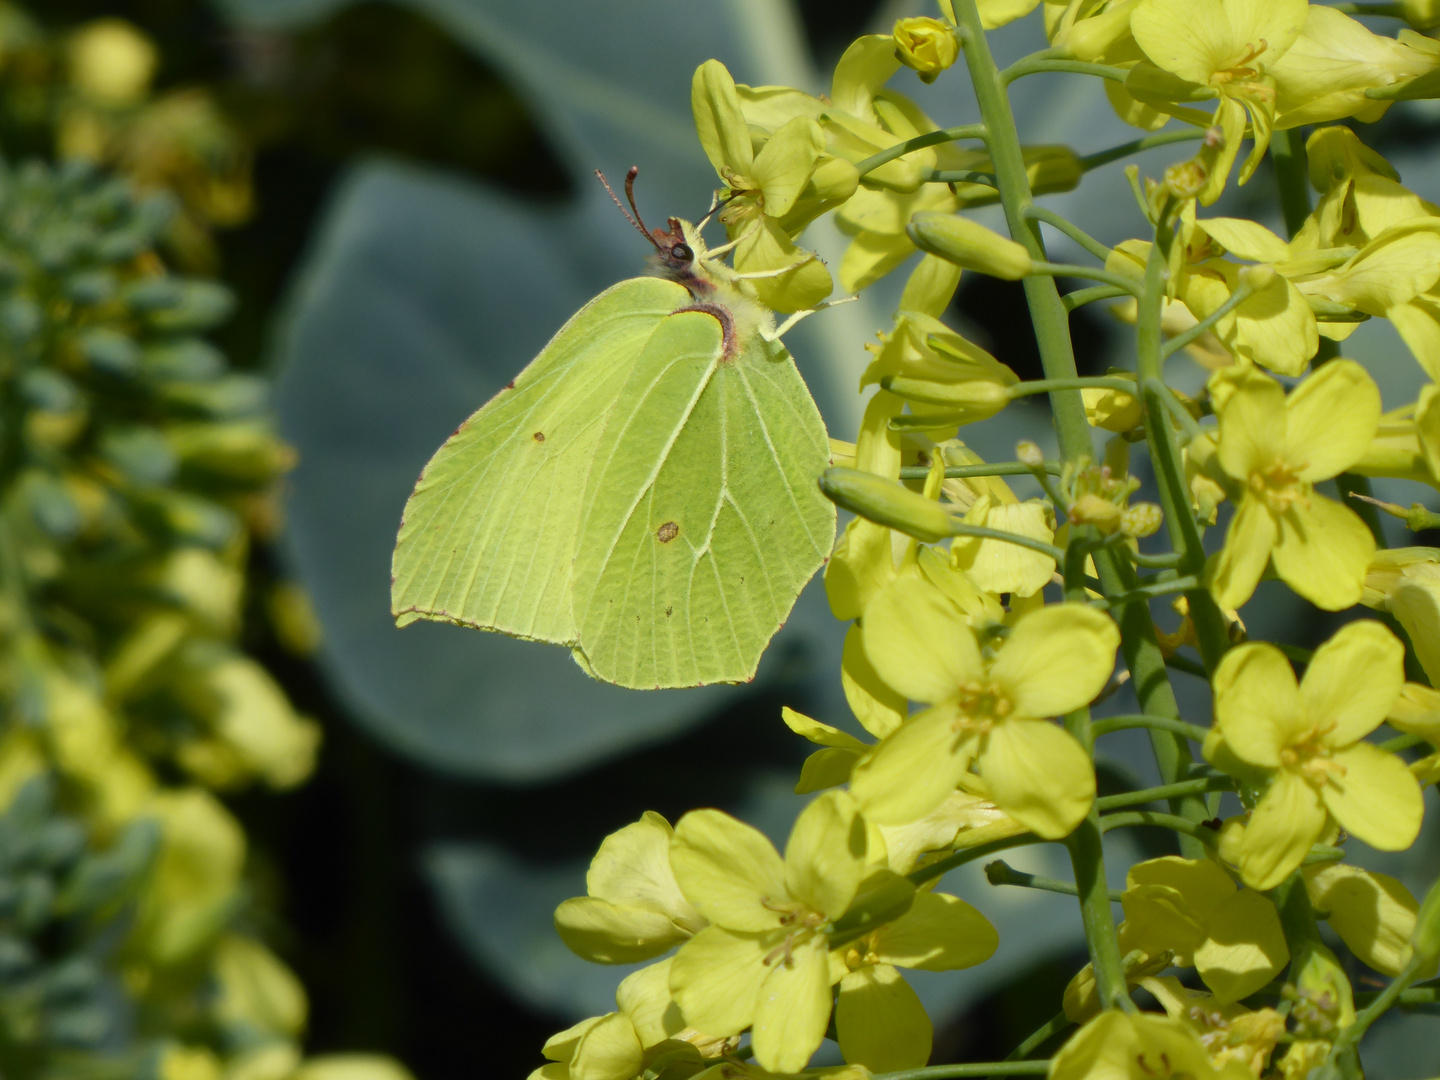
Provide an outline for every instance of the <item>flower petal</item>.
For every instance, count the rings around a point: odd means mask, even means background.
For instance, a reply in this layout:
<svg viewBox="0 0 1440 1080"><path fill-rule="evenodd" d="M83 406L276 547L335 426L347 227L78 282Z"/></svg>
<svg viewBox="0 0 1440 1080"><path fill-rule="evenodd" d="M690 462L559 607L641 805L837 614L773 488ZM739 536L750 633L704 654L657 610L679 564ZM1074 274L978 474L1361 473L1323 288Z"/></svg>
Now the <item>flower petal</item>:
<svg viewBox="0 0 1440 1080"><path fill-rule="evenodd" d="M1145 54L1158 66L1191 82L1206 84L1212 74L1233 65L1227 63L1235 49L1234 36L1224 3L1220 0L1147 0L1131 13L1131 32Z"/></svg>
<svg viewBox="0 0 1440 1080"><path fill-rule="evenodd" d="M953 697L961 685L980 676L982 665L974 635L960 610L926 579L913 575L897 578L873 597L863 613L865 652L878 675L895 690L912 700L931 704Z"/></svg>
<svg viewBox="0 0 1440 1080"><path fill-rule="evenodd" d="M1287 416L1283 389L1275 379L1252 369L1229 378L1235 385L1219 411L1219 437L1217 453L1221 467L1231 476L1243 481L1254 473L1266 471L1282 460L1285 448Z"/></svg>
<svg viewBox="0 0 1440 1080"><path fill-rule="evenodd" d="M1067 837L1088 813L1095 797L1095 776L1091 760L1079 743L1067 731L1048 721L1012 717L996 724L985 738L979 757L979 771L998 807L1046 840Z"/></svg>
<svg viewBox="0 0 1440 1080"><path fill-rule="evenodd" d="M862 625L856 621L847 632L842 651L841 672L842 688L850 708L865 730L877 738L884 738L896 729L907 716L907 701L905 696L887 685L871 663L865 651Z"/></svg>
<svg viewBox="0 0 1440 1080"><path fill-rule="evenodd" d="M845 791L830 791L818 797L802 810L793 827L785 850L785 880L789 895L832 919L840 918L854 898L866 868L866 827L853 797Z"/></svg>
<svg viewBox="0 0 1440 1080"><path fill-rule="evenodd" d="M1306 870L1306 882L1312 903L1318 911L1328 913L1329 924L1357 957L1376 970L1391 976L1397 976L1412 956L1411 942L1419 906L1415 898L1401 882L1386 875L1339 863Z"/></svg>
<svg viewBox="0 0 1440 1080"><path fill-rule="evenodd" d="M615 1012L606 1015L582 1035L577 1044L574 1056L569 1063L569 1076L574 1080L630 1080L642 1070L644 1052L632 1021L624 1012Z"/></svg>
<svg viewBox="0 0 1440 1080"><path fill-rule="evenodd" d="M1342 359L1326 363L1300 384L1288 397L1285 460L1300 480L1311 483L1333 477L1358 462L1374 439L1381 412L1380 394L1374 381L1362 366L1353 361Z"/></svg>
<svg viewBox="0 0 1440 1080"><path fill-rule="evenodd" d="M1214 708L1217 725L1230 751L1247 764L1268 769L1278 768L1281 762L1280 753L1303 721L1302 703L1291 664L1278 649L1268 643L1245 643L1232 649L1223 657L1214 677Z"/></svg>
<svg viewBox="0 0 1440 1080"><path fill-rule="evenodd" d="M886 964L932 971L952 970L974 966L989 958L998 946L998 933L985 916L965 901L949 894L920 891L915 894L910 908L904 915L880 928L875 935L873 946L876 956Z"/></svg>
<svg viewBox="0 0 1440 1080"><path fill-rule="evenodd" d="M1212 565L1209 585L1218 604L1227 609L1237 609L1250 599L1264 572L1279 534L1276 516L1258 499L1247 493L1241 500L1228 528L1223 549Z"/></svg>
<svg viewBox="0 0 1440 1080"><path fill-rule="evenodd" d="M1328 815L1316 789L1290 770L1282 769L1276 773L1274 782L1262 798L1245 830L1240 846L1240 870L1245 883L1253 889L1267 890L1275 887L1298 868L1311 846L1319 840L1327 825Z"/></svg>
<svg viewBox="0 0 1440 1080"><path fill-rule="evenodd" d="M1045 606L1020 617L990 671L991 678L1000 683L1018 715L1036 717L1061 715L1088 704L1105 686L1114 670L1119 633L1111 617L1084 604L1071 602Z"/></svg>
<svg viewBox="0 0 1440 1080"><path fill-rule="evenodd" d="M920 819L946 799L968 768L975 750L975 739L956 732L957 708L948 703L917 714L879 744L867 758L861 760L852 773L850 790L866 818L879 824L903 824Z"/></svg>
<svg viewBox="0 0 1440 1080"><path fill-rule="evenodd" d="M1308 720L1330 730L1322 737L1327 746L1344 747L1366 736L1385 720L1404 686L1404 646L1386 626L1372 619L1348 624L1316 650L1299 686Z"/></svg>
<svg viewBox="0 0 1440 1080"><path fill-rule="evenodd" d="M689 936L664 913L647 908L615 904L599 898L587 896L568 899L557 907L554 915L555 929L568 948L586 960L597 963L631 963L651 958L665 952Z"/></svg>
<svg viewBox="0 0 1440 1080"><path fill-rule="evenodd" d="M1289 952L1274 902L1255 890L1234 891L1220 904L1207 913L1205 924L1207 939L1194 953L1195 966L1201 978L1220 1004L1228 1004L1248 996L1267 984L1289 960Z"/></svg>
<svg viewBox="0 0 1440 1080"><path fill-rule="evenodd" d="M712 1036L721 1038L738 1034L753 1022L762 984L770 971L763 962L775 935L738 934L713 925L700 932L678 951L672 961L670 976L670 991L687 1024Z"/></svg>
<svg viewBox="0 0 1440 1080"><path fill-rule="evenodd" d="M1296 504L1279 515L1279 539L1272 553L1276 574L1298 594L1324 610L1338 611L1356 605L1361 599L1366 571L1376 549L1374 537L1358 516L1346 506L1312 492L1308 505Z"/></svg>
<svg viewBox="0 0 1440 1080"><path fill-rule="evenodd" d="M928 1062L932 1047L933 1029L925 1009L914 991L895 968L887 964L875 964L848 972L841 981L836 1006L836 1030L842 1054L848 1064L864 1066L874 1074L922 1067Z"/></svg>
<svg viewBox="0 0 1440 1080"><path fill-rule="evenodd" d="M779 926L776 912L765 907L765 901L786 897L785 866L769 840L755 828L715 809L704 809L688 812L677 825L669 856L675 877L686 898L710 921L734 930L756 932L772 930Z"/></svg>
<svg viewBox="0 0 1440 1080"><path fill-rule="evenodd" d="M809 116L796 116L777 129L755 157L749 173L762 190L764 214L774 217L782 217L790 211L812 176L819 158L825 147L824 135L818 123Z"/></svg>
<svg viewBox="0 0 1440 1080"><path fill-rule="evenodd" d="M793 950L788 957L774 959L761 988L755 1010L752 1039L756 1062L771 1073L796 1073L803 1069L823 1041L830 1017L831 1003L828 955L825 936L817 934Z"/></svg>
<svg viewBox="0 0 1440 1080"><path fill-rule="evenodd" d="M1400 758L1366 742L1360 742L1332 754L1331 761L1345 769L1340 777L1331 777L1320 791L1325 805L1340 826L1370 846L1381 850L1394 851L1407 849L1417 837L1423 816L1423 798L1419 784Z"/></svg>

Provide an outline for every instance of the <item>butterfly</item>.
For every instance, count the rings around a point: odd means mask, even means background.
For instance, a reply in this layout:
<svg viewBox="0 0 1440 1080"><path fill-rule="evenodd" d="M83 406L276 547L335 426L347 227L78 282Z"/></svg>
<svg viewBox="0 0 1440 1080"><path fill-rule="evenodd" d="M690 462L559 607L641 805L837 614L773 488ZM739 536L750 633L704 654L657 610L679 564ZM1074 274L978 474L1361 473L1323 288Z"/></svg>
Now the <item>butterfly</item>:
<svg viewBox="0 0 1440 1080"><path fill-rule="evenodd" d="M829 463L829 440L817 407L779 338L795 317L779 327L748 281L721 261L731 245L708 250L695 224L669 217L666 229L647 229L634 202L634 167L624 182L630 211L611 197L653 247L649 275L625 280L604 291L572 317L515 379L461 425L427 463L406 505L392 564L392 611L400 627L419 619L438 620L569 647L576 661L597 679L632 688L665 688L750 680L765 648L834 544L835 510L815 483Z"/></svg>

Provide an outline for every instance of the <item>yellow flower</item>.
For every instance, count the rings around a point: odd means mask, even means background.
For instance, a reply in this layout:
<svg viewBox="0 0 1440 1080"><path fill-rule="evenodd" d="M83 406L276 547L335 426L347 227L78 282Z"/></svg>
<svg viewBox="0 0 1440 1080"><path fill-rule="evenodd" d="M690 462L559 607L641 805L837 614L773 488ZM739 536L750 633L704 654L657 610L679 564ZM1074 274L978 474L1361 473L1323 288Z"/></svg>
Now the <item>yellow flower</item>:
<svg viewBox="0 0 1440 1080"><path fill-rule="evenodd" d="M1268 68L1276 87L1276 128L1283 129L1353 117L1369 123L1380 118L1392 102L1367 98L1365 90L1393 85L1433 71L1440 62L1440 53L1376 34L1338 10L1318 4L1310 4L1302 32L1290 48Z"/></svg>
<svg viewBox="0 0 1440 1080"><path fill-rule="evenodd" d="M997 807L1047 839L1067 836L1088 812L1094 796L1094 773L1087 754L1065 730L1040 718L1063 714L1088 704L1102 689L1112 673L1119 634L1110 618L1086 605L1070 603L1038 608L1020 617L996 655L986 655L962 612L933 585L913 577L898 579L869 603L863 617L866 653L881 679L908 698L933 706L907 720L854 769L851 789L868 817L880 823L902 823L923 817L946 798L975 763Z"/></svg>
<svg viewBox="0 0 1440 1080"><path fill-rule="evenodd" d="M541 1051L550 1062L531 1073L530 1080L629 1080L642 1074L665 1076L668 1069L677 1077L687 1077L701 1070L712 1059L733 1051L737 1040L713 1038L685 1025L671 1004L669 984L672 959L634 971L621 982L616 992L617 1011L583 1020L550 1038Z"/></svg>
<svg viewBox="0 0 1440 1080"><path fill-rule="evenodd" d="M1285 1034L1285 1018L1273 1008L1249 1009L1237 1003L1221 1003L1210 994L1185 987L1178 978L1152 976L1140 980L1140 984L1153 995L1171 1017L1185 1023L1197 1034L1215 1066L1220 1069L1232 1062L1245 1066L1254 1078L1263 1075L1276 1045Z"/></svg>
<svg viewBox="0 0 1440 1080"><path fill-rule="evenodd" d="M1360 459L1374 436L1380 415L1379 392L1370 376L1353 361L1334 360L1310 376L1287 398L1278 382L1254 369L1227 369L1210 379L1220 423L1216 458L1223 471L1245 485L1222 552L1212 567L1210 586L1222 607L1237 609L1251 597L1268 563L1293 590L1323 609L1340 610L1360 601L1365 572L1376 546L1373 537L1354 511L1313 491L1314 484L1339 474Z"/></svg>
<svg viewBox="0 0 1440 1080"><path fill-rule="evenodd" d="M555 926L560 937L573 952L595 963L630 963L655 957L689 938L706 925L706 920L685 900L671 870L669 852L673 829L659 813L646 812L640 820L605 837L587 872L587 896L567 899L555 911Z"/></svg>
<svg viewBox="0 0 1440 1080"><path fill-rule="evenodd" d="M1229 1061L1217 1069L1196 1032L1182 1020L1145 1013L1135 1014L1107 1010L1086 1024L1053 1056L1048 1072L1049 1080L1213 1080L1218 1076L1231 1080L1253 1080L1253 1074L1239 1061Z"/></svg>
<svg viewBox="0 0 1440 1080"><path fill-rule="evenodd" d="M1212 123L1223 131L1224 144L1199 196L1202 205L1214 202L1223 189L1249 121L1255 144L1240 173L1240 183L1249 179L1268 146L1275 115L1275 86L1268 70L1283 57L1302 32L1309 6L1305 0L1142 0L1130 16L1130 31L1150 61L1134 67L1125 86L1140 101L1166 111L1176 104L1220 98Z"/></svg>
<svg viewBox="0 0 1440 1080"><path fill-rule="evenodd" d="M770 133L758 152L753 148L751 130L735 83L723 65L712 59L697 68L692 81L692 109L702 145L731 196L721 216L736 244L733 264L742 274L767 274L752 281L761 300L776 311L796 311L814 306L830 294L834 286L828 271L815 255L796 246L783 221L811 187L825 152L825 134L814 116L797 114ZM855 173L851 167L848 187L837 193L846 198L854 189Z"/></svg>
<svg viewBox="0 0 1440 1080"><path fill-rule="evenodd" d="M1244 881L1254 889L1272 889L1299 866L1305 855L1333 823L1382 851L1405 849L1416 839L1424 812L1420 788L1403 761L1363 740L1387 717L1403 685L1403 645L1382 624L1364 620L1346 626L1318 649L1298 686L1289 663L1278 649L1266 643L1246 643L1227 652L1214 676L1216 728L1204 747L1207 759L1218 763L1229 757L1269 781L1238 846L1238 863Z"/></svg>
<svg viewBox="0 0 1440 1080"><path fill-rule="evenodd" d="M995 931L977 911L954 897L918 892L904 879L883 868L883 840L871 849L870 830L848 794L832 790L807 805L794 825L783 859L760 832L716 810L694 810L679 821L670 853L675 875L687 899L713 924L682 946L671 966L669 989L687 1023L721 1038L751 1028L756 1061L766 1070L791 1073L803 1068L822 1041L831 1016L831 985L842 984L836 1020L846 1060L865 1065L923 1061L928 1055L928 1020L922 1033L916 1016L924 1013L892 965L942 970L979 964L995 950ZM878 897L880 926L861 939L842 941L832 954L830 936L845 913Z"/></svg>

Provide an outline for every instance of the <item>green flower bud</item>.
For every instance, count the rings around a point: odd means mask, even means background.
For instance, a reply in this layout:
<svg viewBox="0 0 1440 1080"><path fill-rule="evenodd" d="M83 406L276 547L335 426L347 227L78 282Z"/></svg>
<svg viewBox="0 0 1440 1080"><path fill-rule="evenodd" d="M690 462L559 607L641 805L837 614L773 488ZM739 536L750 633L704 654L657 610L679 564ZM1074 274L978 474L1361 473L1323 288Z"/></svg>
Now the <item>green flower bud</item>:
<svg viewBox="0 0 1440 1080"><path fill-rule="evenodd" d="M832 467L822 474L819 483L822 492L839 506L869 520L899 531L925 542L935 542L952 534L952 518L939 504L908 489L898 482L855 469Z"/></svg>
<svg viewBox="0 0 1440 1080"><path fill-rule="evenodd" d="M932 83L942 71L953 65L959 57L959 43L952 28L936 19L925 17L913 17L897 20L892 33L896 44L895 55L900 62L916 71L923 83Z"/></svg>
<svg viewBox="0 0 1440 1080"><path fill-rule="evenodd" d="M922 250L934 254L966 269L972 269L1005 280L1019 280L1031 272L1033 265L1030 255L1022 245L1004 237L968 218L933 211L914 214L907 228L908 237Z"/></svg>
<svg viewBox="0 0 1440 1080"><path fill-rule="evenodd" d="M1153 535L1160 527L1164 519L1163 510L1155 503L1137 503L1125 509L1120 516L1119 527L1121 532L1130 537L1141 538Z"/></svg>

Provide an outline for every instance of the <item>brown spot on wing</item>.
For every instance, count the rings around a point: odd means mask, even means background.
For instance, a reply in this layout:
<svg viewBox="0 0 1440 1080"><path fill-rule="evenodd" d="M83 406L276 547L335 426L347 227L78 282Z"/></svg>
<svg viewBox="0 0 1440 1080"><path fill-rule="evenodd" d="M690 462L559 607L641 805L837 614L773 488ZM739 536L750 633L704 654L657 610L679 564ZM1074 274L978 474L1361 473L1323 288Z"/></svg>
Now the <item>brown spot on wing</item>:
<svg viewBox="0 0 1440 1080"><path fill-rule="evenodd" d="M678 535L680 530L678 524L672 520L661 525L657 530L656 535L659 542L663 544L671 542Z"/></svg>
<svg viewBox="0 0 1440 1080"><path fill-rule="evenodd" d="M536 431L533 436L534 440L538 443L543 443L546 437L543 432Z"/></svg>

